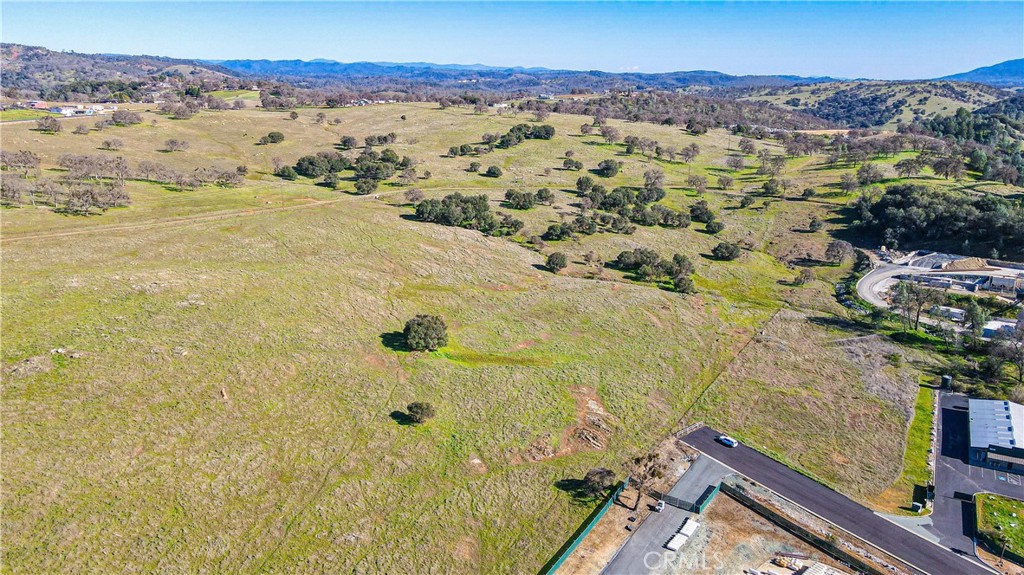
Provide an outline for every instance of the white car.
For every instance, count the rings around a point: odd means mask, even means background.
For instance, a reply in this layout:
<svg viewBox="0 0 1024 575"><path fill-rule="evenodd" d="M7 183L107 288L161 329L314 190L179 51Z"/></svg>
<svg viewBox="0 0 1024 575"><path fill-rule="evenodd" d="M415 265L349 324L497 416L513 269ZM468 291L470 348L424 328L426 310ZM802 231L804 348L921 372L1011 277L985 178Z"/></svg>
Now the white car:
<svg viewBox="0 0 1024 575"><path fill-rule="evenodd" d="M659 500L656 505L654 510L656 511L654 512L660 512L664 510L665 506L665 501L661 500Z"/></svg>
<svg viewBox="0 0 1024 575"><path fill-rule="evenodd" d="M737 440L727 435L722 435L717 437L717 441L731 448L737 447L740 444Z"/></svg>

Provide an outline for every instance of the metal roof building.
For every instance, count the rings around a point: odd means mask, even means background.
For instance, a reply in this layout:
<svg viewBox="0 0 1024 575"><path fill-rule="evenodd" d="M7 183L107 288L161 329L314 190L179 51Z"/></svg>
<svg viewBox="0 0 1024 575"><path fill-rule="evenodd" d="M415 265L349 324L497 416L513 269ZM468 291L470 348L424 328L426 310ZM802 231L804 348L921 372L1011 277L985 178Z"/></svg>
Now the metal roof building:
<svg viewBox="0 0 1024 575"><path fill-rule="evenodd" d="M1024 406L1010 401L969 399L969 420L971 461L1004 469L1024 469Z"/></svg>

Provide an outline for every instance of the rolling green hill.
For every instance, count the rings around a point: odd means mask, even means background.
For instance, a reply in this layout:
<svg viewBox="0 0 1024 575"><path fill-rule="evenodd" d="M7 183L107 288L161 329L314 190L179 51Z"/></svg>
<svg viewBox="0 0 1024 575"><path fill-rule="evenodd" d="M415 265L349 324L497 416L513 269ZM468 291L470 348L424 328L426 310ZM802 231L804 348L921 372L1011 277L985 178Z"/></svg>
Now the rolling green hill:
<svg viewBox="0 0 1024 575"><path fill-rule="evenodd" d="M946 81L889 82L875 81L858 81L854 82L835 82L787 88L768 88L751 90L738 96L740 100L764 101L816 116L834 123L853 128L875 127L892 130L900 124L933 117L938 114L949 115L961 107L972 110L991 104L1012 94L1003 90L980 84Z"/></svg>

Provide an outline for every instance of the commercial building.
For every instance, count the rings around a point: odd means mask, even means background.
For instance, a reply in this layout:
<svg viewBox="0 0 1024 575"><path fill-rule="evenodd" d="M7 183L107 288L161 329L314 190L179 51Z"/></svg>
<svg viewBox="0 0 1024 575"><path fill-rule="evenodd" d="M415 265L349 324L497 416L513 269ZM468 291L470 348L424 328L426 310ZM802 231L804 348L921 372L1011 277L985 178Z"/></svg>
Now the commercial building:
<svg viewBox="0 0 1024 575"><path fill-rule="evenodd" d="M1024 470L1024 406L1013 402L1002 400L969 399L970 460L971 464L1007 470Z"/></svg>

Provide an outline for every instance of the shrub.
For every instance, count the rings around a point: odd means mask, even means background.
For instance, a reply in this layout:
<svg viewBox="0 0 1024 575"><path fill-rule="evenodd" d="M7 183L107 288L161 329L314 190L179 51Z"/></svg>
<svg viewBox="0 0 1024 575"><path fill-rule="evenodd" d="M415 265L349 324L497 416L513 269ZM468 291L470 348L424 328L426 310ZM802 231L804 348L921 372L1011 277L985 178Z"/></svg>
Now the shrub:
<svg viewBox="0 0 1024 575"><path fill-rule="evenodd" d="M289 180L296 180L298 176L297 172L290 166L283 166L275 172L275 175L284 179Z"/></svg>
<svg viewBox="0 0 1024 575"><path fill-rule="evenodd" d="M500 167L495 165L491 165L493 166L488 167L484 175L488 177L494 178L498 178L502 176L503 172Z"/></svg>
<svg viewBox="0 0 1024 575"><path fill-rule="evenodd" d="M606 468L594 468L587 472L583 481L583 490L585 494L591 497L595 497L609 488L613 484L615 477L614 473L610 470Z"/></svg>
<svg viewBox="0 0 1024 575"><path fill-rule="evenodd" d="M409 320L405 325L404 334L409 349L420 351L428 350L433 351L446 345L448 341L447 326L440 316L420 314Z"/></svg>
<svg viewBox="0 0 1024 575"><path fill-rule="evenodd" d="M140 124L142 121L140 114L127 110L116 110L111 116L111 120L114 125L120 126L124 126L136 124Z"/></svg>
<svg viewBox="0 0 1024 575"><path fill-rule="evenodd" d="M601 161L598 165L597 172L600 176L608 178L616 176L620 172L621 165L618 161L607 159Z"/></svg>
<svg viewBox="0 0 1024 575"><path fill-rule="evenodd" d="M733 260L739 257L741 251L738 245L726 242L721 242L712 249L712 255L717 259L727 261Z"/></svg>
<svg viewBox="0 0 1024 575"><path fill-rule="evenodd" d="M724 223L718 220L713 220L706 224L706 231L712 235L717 234L726 228Z"/></svg>
<svg viewBox="0 0 1024 575"><path fill-rule="evenodd" d="M434 417L436 412L430 403L422 402L413 402L406 407L410 418L414 423L421 424Z"/></svg>
<svg viewBox="0 0 1024 575"><path fill-rule="evenodd" d="M546 266L551 270L556 273L563 269L567 266L568 262L566 254L559 252L554 252L547 257Z"/></svg>
<svg viewBox="0 0 1024 575"><path fill-rule="evenodd" d="M273 131L268 133L265 137L268 143L273 143L275 144L284 141L285 137L283 133L278 131Z"/></svg>
<svg viewBox="0 0 1024 575"><path fill-rule="evenodd" d="M479 172L482 163L474 161L469 164L468 170L469 172L474 173Z"/></svg>

